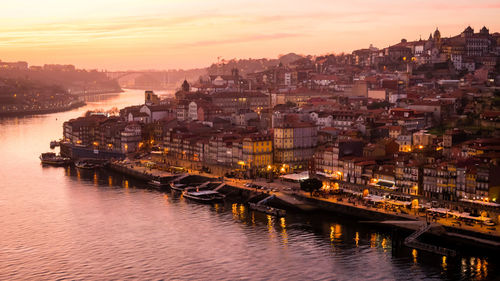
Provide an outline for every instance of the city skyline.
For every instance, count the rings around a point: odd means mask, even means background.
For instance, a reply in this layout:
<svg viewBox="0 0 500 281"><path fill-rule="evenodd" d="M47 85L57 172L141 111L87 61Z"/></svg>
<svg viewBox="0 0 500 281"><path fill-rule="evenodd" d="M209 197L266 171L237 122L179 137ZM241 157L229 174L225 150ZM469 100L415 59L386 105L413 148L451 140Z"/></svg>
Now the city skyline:
<svg viewBox="0 0 500 281"><path fill-rule="evenodd" d="M279 55L291 52L302 54L320 55L328 53L349 53L356 49L368 47L370 43L380 49L396 43L403 38L410 40L425 39L438 27L443 37L459 34L468 24L478 31L484 25L493 32L500 30L500 21L495 16L500 9L500 5L494 1L481 1L474 3L459 1L451 4L446 1L395 2L391 0L375 3L366 3L362 1L311 1L304 5L296 2L274 1L271 5L263 1L241 1L237 3L226 1L154 1L88 1L84 4L50 0L42 4L35 1L24 1L24 5L6 4L0 13L2 17L0 52L2 61L24 60L34 65L53 63L71 63L80 68L93 68L113 70L136 69L165 69L205 67L216 61L218 56L225 59L262 58L275 58Z"/></svg>

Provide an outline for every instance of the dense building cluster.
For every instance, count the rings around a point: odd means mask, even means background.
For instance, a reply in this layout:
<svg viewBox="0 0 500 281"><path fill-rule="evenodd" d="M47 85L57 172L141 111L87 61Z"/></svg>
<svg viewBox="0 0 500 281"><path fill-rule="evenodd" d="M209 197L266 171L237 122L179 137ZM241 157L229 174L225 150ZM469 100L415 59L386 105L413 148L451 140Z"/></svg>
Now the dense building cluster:
<svg viewBox="0 0 500 281"><path fill-rule="evenodd" d="M148 150L157 151L155 161L162 163L178 163L194 169L207 169L215 167L247 177L263 176L267 173L286 173L304 171L328 181L374 186L383 189L444 200L476 200L496 202L500 191L499 163L500 155L500 91L494 87L500 83L499 69L500 33L491 34L484 26L477 34L469 26L462 34L448 38L442 37L437 29L427 40L406 41L381 49L371 47L348 54L301 58L289 63L281 63L262 71L241 75L237 69L208 76L192 83L185 81L173 97L161 99L151 91L145 91L145 104L123 108L118 116L108 117L101 114L93 114L64 122L64 139L72 145L127 154Z"/></svg>

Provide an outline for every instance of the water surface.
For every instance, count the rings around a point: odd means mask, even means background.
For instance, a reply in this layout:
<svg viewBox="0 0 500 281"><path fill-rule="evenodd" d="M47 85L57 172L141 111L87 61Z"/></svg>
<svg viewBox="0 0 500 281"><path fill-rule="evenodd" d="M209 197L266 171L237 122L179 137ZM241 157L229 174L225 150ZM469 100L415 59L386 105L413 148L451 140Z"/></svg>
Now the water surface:
<svg viewBox="0 0 500 281"><path fill-rule="evenodd" d="M441 280L494 280L498 275L498 261L480 254L452 259L414 250L401 246L402 239L397 232L371 228L347 218L333 215L311 215L291 214L281 219L250 211L243 205L232 202L210 206L192 203L169 193L162 193L146 189L144 184L104 171L79 171L72 168L42 167L37 157L42 152L48 151L50 140L61 138L63 121L83 115L89 109L121 107L142 103L144 91L128 90L124 93L94 97L85 107L66 112L47 115L0 119L0 280L108 280L163 279L186 280Z"/></svg>

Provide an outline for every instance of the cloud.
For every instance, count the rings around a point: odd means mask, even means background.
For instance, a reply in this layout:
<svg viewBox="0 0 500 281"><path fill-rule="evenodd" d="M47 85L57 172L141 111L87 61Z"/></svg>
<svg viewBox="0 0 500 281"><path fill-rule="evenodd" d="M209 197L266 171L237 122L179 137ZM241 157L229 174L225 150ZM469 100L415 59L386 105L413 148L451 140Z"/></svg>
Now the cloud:
<svg viewBox="0 0 500 281"><path fill-rule="evenodd" d="M274 33L270 34L255 34L244 36L218 40L203 40L194 42L174 45L175 48L194 47L198 47L218 45L235 44L245 43L259 41L275 40L289 38L299 37L306 36L305 34L291 33Z"/></svg>

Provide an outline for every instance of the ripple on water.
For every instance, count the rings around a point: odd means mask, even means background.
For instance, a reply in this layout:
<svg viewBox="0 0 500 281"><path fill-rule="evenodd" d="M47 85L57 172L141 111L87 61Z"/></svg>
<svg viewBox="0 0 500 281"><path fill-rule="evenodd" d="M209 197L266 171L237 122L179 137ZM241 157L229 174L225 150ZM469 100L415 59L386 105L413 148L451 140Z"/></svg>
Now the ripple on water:
<svg viewBox="0 0 500 281"><path fill-rule="evenodd" d="M103 172L78 174L75 170L40 166L36 157L46 149L49 141L60 137L62 121L82 115L87 109L120 107L143 102L143 91L128 91L123 94L74 111L29 118L0 120L0 163L12 163L8 165L0 165L0 207L1 213L0 280L159 280L375 280L472 279L483 280L497 276L498 260L480 258L448 261L446 266L442 265L441 257L419 253L414 257L411 250L400 246L393 247L391 233L380 233L348 219L330 216L318 217L314 215L291 215L283 219L269 218L264 214L248 211L245 206L234 203L214 207L190 203L173 194L140 189L143 184L130 180L126 181L120 176Z"/></svg>

